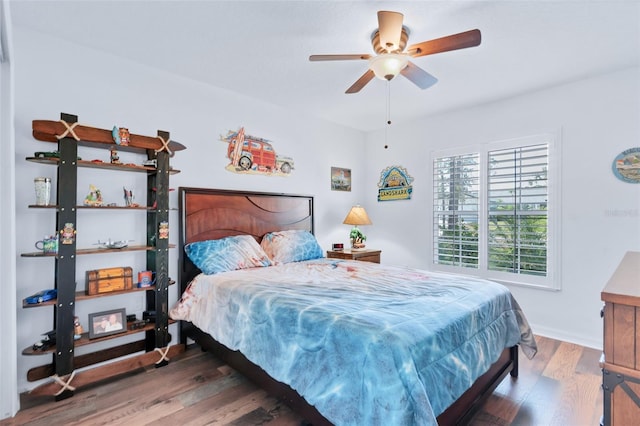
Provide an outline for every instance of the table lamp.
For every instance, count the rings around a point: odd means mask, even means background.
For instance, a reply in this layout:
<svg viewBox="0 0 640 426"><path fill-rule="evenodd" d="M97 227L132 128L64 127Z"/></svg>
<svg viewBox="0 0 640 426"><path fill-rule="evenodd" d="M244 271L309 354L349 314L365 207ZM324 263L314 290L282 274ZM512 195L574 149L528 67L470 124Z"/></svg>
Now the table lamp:
<svg viewBox="0 0 640 426"><path fill-rule="evenodd" d="M351 248L356 250L359 249L363 249L365 245L366 236L362 233L358 227L358 225L371 225L372 223L363 207L359 205L355 205L350 210L343 222L345 224L354 225L350 232L350 236Z"/></svg>

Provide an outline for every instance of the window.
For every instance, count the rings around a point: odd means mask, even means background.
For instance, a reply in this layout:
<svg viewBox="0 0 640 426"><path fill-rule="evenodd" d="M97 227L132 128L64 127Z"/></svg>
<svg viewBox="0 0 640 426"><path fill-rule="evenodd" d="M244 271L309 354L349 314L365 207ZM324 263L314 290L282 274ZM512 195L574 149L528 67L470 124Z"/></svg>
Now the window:
<svg viewBox="0 0 640 426"><path fill-rule="evenodd" d="M560 182L555 173L554 138L551 134L487 144L471 149L433 153L433 263L435 268L480 276L501 281L558 289L556 281L558 262L554 260L558 252L553 232L558 209L551 183L557 188Z"/></svg>
<svg viewBox="0 0 640 426"><path fill-rule="evenodd" d="M488 202L488 269L497 271L546 276L547 208L547 177L548 161L547 144L541 144L532 146L492 151L488 152L488 186L487 190Z"/></svg>
<svg viewBox="0 0 640 426"><path fill-rule="evenodd" d="M434 218L434 251L436 255L434 262L439 264L478 268L478 249L479 189L479 153L463 155L442 157L434 159L434 196L433 200Z"/></svg>

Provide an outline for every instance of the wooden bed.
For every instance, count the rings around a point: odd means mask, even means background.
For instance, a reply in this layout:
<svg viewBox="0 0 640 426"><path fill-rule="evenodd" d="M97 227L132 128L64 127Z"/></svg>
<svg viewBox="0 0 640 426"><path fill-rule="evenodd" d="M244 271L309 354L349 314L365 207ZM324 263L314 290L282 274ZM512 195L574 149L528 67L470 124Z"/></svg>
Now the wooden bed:
<svg viewBox="0 0 640 426"><path fill-rule="evenodd" d="M179 191L180 229L179 277L181 293L185 290L189 283L200 271L195 267L184 253L183 247L186 243L243 234L253 235L259 242L262 235L272 231L298 229L314 232L314 201L313 196L181 187ZM245 375L271 394L281 399L313 425L326 425L331 423L289 386L273 379L259 367L249 361L239 352L230 350L216 341L209 335L188 322L180 321L180 339L184 344L188 338L192 339L204 349L211 351L231 366ZM517 378L518 368L518 346L505 350L495 364L482 376L453 404L437 417L439 425L465 424L501 381L509 374Z"/></svg>

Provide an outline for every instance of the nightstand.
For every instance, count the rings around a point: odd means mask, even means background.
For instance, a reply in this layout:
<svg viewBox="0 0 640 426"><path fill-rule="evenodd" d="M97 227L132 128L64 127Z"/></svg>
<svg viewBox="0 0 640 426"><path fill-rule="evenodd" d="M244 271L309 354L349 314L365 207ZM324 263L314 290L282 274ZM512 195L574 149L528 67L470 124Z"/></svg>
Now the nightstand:
<svg viewBox="0 0 640 426"><path fill-rule="evenodd" d="M346 249L342 251L327 250L327 258L335 258L349 260L354 260L370 262L376 263L380 263L381 250L372 250L368 249L356 250Z"/></svg>

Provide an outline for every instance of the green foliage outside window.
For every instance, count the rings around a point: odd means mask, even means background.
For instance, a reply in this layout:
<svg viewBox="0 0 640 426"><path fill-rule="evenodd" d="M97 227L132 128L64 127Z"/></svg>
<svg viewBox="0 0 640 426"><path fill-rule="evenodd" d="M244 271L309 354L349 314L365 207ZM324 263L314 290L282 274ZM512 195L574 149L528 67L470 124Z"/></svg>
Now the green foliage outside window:
<svg viewBox="0 0 640 426"><path fill-rule="evenodd" d="M440 236L438 240L438 263L442 264L472 267L477 267L478 263L478 224L467 224L461 219L446 227L440 226Z"/></svg>
<svg viewBox="0 0 640 426"><path fill-rule="evenodd" d="M488 269L494 270L545 276L546 272L547 246L547 219L546 212L535 212L540 214L516 214L512 205L500 208L496 211L491 212L489 219L489 236Z"/></svg>

